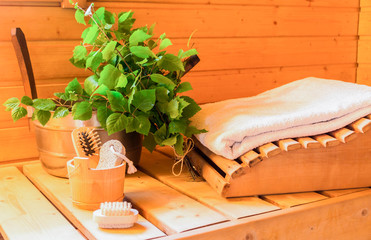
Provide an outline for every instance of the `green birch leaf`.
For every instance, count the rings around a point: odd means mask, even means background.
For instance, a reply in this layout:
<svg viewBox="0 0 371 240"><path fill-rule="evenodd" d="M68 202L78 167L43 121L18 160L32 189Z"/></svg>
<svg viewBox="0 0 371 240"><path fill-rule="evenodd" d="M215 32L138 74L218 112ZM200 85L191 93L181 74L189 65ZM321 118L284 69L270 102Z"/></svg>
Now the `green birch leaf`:
<svg viewBox="0 0 371 240"><path fill-rule="evenodd" d="M177 136L175 136L177 135L173 136L164 140L162 143L162 145L171 146L173 146L177 141Z"/></svg>
<svg viewBox="0 0 371 240"><path fill-rule="evenodd" d="M172 43L170 40L171 39L165 38L166 39L162 40L160 46L159 45L159 50L165 49L167 47L173 44Z"/></svg>
<svg viewBox="0 0 371 240"><path fill-rule="evenodd" d="M99 108L98 106L97 113L97 118L99 122L101 125L101 127L106 129L106 123L109 116L113 113L110 109L105 106L100 106Z"/></svg>
<svg viewBox="0 0 371 240"><path fill-rule="evenodd" d="M188 126L186 131L185 136L190 138L191 137L195 134L198 134L208 132L204 129L202 129L200 130L193 126Z"/></svg>
<svg viewBox="0 0 371 240"><path fill-rule="evenodd" d="M159 38L162 40L166 37L166 33L162 33L164 34L161 34Z"/></svg>
<svg viewBox="0 0 371 240"><path fill-rule="evenodd" d="M169 89L169 90L173 90L176 85L175 84L172 80L160 74L152 74L150 77L152 81L156 82L157 83L166 85Z"/></svg>
<svg viewBox="0 0 371 240"><path fill-rule="evenodd" d="M186 121L182 120L174 120L169 123L169 132L170 134L177 133L181 133L185 134L187 129L187 125L188 125Z"/></svg>
<svg viewBox="0 0 371 240"><path fill-rule="evenodd" d="M44 126L45 126L47 122L48 122L51 117L51 113L48 111L39 110L38 112L37 110L36 116L37 120Z"/></svg>
<svg viewBox="0 0 371 240"><path fill-rule="evenodd" d="M201 109L195 101L191 98L187 96L181 96L180 98L184 100L190 104L184 108L182 114L183 117L187 119L192 117L193 116L199 111L201 110Z"/></svg>
<svg viewBox="0 0 371 240"><path fill-rule="evenodd" d="M122 73L118 80L117 85L116 83L115 89L121 88L125 88L128 82L127 77L123 74Z"/></svg>
<svg viewBox="0 0 371 240"><path fill-rule="evenodd" d="M65 117L69 114L69 110L65 107L58 107L55 111L53 115L53 118L61 118Z"/></svg>
<svg viewBox="0 0 371 240"><path fill-rule="evenodd" d="M158 66L163 69L170 71L179 71L177 70L185 71L184 68L183 63L180 58L172 54L165 54L158 62Z"/></svg>
<svg viewBox="0 0 371 240"><path fill-rule="evenodd" d="M78 23L86 25L85 18L84 20L85 15L84 17L84 12L82 10L78 9L77 9L75 13L75 18Z"/></svg>
<svg viewBox="0 0 371 240"><path fill-rule="evenodd" d="M126 21L131 14L131 10L129 11L124 13L120 15L118 20L120 24L121 23L122 23Z"/></svg>
<svg viewBox="0 0 371 240"><path fill-rule="evenodd" d="M51 99L34 99L33 102L33 107L36 109L46 111L53 111L55 109L56 105Z"/></svg>
<svg viewBox="0 0 371 240"><path fill-rule="evenodd" d="M157 87L156 90L156 98L158 102L163 102L161 103L168 102L169 98L168 94L169 92L170 91L166 88L162 87Z"/></svg>
<svg viewBox="0 0 371 240"><path fill-rule="evenodd" d="M97 25L94 25L88 28L89 30L86 35L84 39L84 43L91 44L93 44L94 43L98 36L100 31Z"/></svg>
<svg viewBox="0 0 371 240"><path fill-rule="evenodd" d="M104 19L106 23L105 27L105 29L107 25L113 25L115 22L115 14L112 13L106 10L104 14Z"/></svg>
<svg viewBox="0 0 371 240"><path fill-rule="evenodd" d="M8 110L9 112L11 108L12 109L19 106L20 102L18 98L14 97L11 98L10 98L3 104Z"/></svg>
<svg viewBox="0 0 371 240"><path fill-rule="evenodd" d="M79 102L74 104L72 111L73 119L76 120L89 120L92 116L92 107L90 103L86 101L82 102Z"/></svg>
<svg viewBox="0 0 371 240"><path fill-rule="evenodd" d="M122 74L119 70L112 65L110 64L109 64L104 67L102 72L100 73L100 77L98 82L100 86L101 85L103 84L105 85L110 89L114 89L118 82L118 81Z"/></svg>
<svg viewBox="0 0 371 240"><path fill-rule="evenodd" d="M84 84L84 88L87 94L91 95L97 88L99 86L98 81L98 77L96 75L92 75L85 79Z"/></svg>
<svg viewBox="0 0 371 240"><path fill-rule="evenodd" d="M183 115L182 114L184 109L185 108L189 105L191 104L189 103L183 99L178 97L177 96L177 100L179 104L178 110L179 112L179 117Z"/></svg>
<svg viewBox="0 0 371 240"><path fill-rule="evenodd" d="M144 116L138 116L134 119L136 119L135 128L136 126L136 132L137 132L143 135L148 135L151 125L150 121L149 121L148 117Z"/></svg>
<svg viewBox="0 0 371 240"><path fill-rule="evenodd" d="M27 116L27 111L24 107L16 106L16 107L12 109L11 114L11 116L14 122L15 122L21 118Z"/></svg>
<svg viewBox="0 0 371 240"><path fill-rule="evenodd" d="M191 49L183 53L182 54L180 58L185 58L195 55L199 54L198 53L196 49Z"/></svg>
<svg viewBox="0 0 371 240"><path fill-rule="evenodd" d="M136 46L139 44L137 43L143 42L152 37L152 35L148 35L147 33L140 29L136 29L131 35L129 39L129 42L130 46Z"/></svg>
<svg viewBox="0 0 371 240"><path fill-rule="evenodd" d="M117 42L115 41L110 41L105 47L102 52L103 59L106 61L110 60L112 58L114 51L115 53L115 48L117 44Z"/></svg>
<svg viewBox="0 0 371 240"><path fill-rule="evenodd" d="M169 115L171 119L174 119L178 117L179 115L179 104L177 100L175 99L173 99L168 103L167 108L166 110Z"/></svg>
<svg viewBox="0 0 371 240"><path fill-rule="evenodd" d="M154 89L147 89L145 90L137 91L134 95L132 102L133 105L137 108L144 112L146 112L152 109L155 103L156 99L156 90Z"/></svg>
<svg viewBox="0 0 371 240"><path fill-rule="evenodd" d="M81 60L85 59L86 54L87 56L87 51L85 47L80 45L78 46L76 46L73 51L73 58L75 63Z"/></svg>
<svg viewBox="0 0 371 240"><path fill-rule="evenodd" d="M91 98L95 96L97 96L97 94L105 96L107 96L107 93L110 89L105 85L103 84L99 86L93 93L91 97Z"/></svg>
<svg viewBox="0 0 371 240"><path fill-rule="evenodd" d="M157 144L154 138L154 135L151 133L149 133L146 137L145 135L142 143L145 148L151 152L153 152L153 151L155 148Z"/></svg>
<svg viewBox="0 0 371 240"><path fill-rule="evenodd" d="M27 96L23 96L21 99L21 103L28 106L32 106L33 104L33 102L31 98Z"/></svg>
<svg viewBox="0 0 371 240"><path fill-rule="evenodd" d="M101 52L97 51L95 52L93 52L93 54L87 58L86 63L86 68L91 68L94 73L103 61L103 54Z"/></svg>
<svg viewBox="0 0 371 240"><path fill-rule="evenodd" d="M124 114L118 113L112 113L107 119L106 123L106 127L109 135L110 135L116 132L123 131L126 127L127 122L127 118Z"/></svg>
<svg viewBox="0 0 371 240"><path fill-rule="evenodd" d="M98 8L95 12L94 11L93 17L96 22L100 23L104 26L106 24L105 19L105 8L103 7ZM89 23L90 25L94 25L96 23L91 19L90 18Z"/></svg>
<svg viewBox="0 0 371 240"><path fill-rule="evenodd" d="M156 25L156 23L153 23L149 29L148 30L148 34L153 35L154 29Z"/></svg>
<svg viewBox="0 0 371 240"><path fill-rule="evenodd" d="M108 91L107 94L108 99L111 107L112 111L116 111L123 112L125 111L123 98L124 98L122 94L120 92L114 91Z"/></svg>
<svg viewBox="0 0 371 240"><path fill-rule="evenodd" d="M65 95L69 96L67 95L69 94L70 96L72 92L73 93L80 95L83 93L83 89L81 85L78 81L76 77L75 79L68 83L68 84L65 89Z"/></svg>
<svg viewBox="0 0 371 240"><path fill-rule="evenodd" d="M176 90L177 93L182 93L193 89L190 83L188 82L184 82L180 84Z"/></svg>
<svg viewBox="0 0 371 240"><path fill-rule="evenodd" d="M183 147L184 141L183 136L179 134L178 136L177 134L177 140L175 144L174 143L174 148L177 154L181 156L183 156L184 152L183 149L185 148Z"/></svg>
<svg viewBox="0 0 371 240"><path fill-rule="evenodd" d="M86 39L85 38L88 33L90 29L88 28L87 28L82 32L81 37L82 39Z"/></svg>
<svg viewBox="0 0 371 240"><path fill-rule="evenodd" d="M135 118L133 117L127 117L127 124L125 130L126 133L130 133L135 131L136 127L135 126Z"/></svg>
<svg viewBox="0 0 371 240"><path fill-rule="evenodd" d="M184 50L183 49L179 49L178 53L177 57L178 55L178 58L182 58L182 54L183 56Z"/></svg>
<svg viewBox="0 0 371 240"><path fill-rule="evenodd" d="M156 55L148 48L150 47L138 46L132 46L131 48L130 46L130 51L136 56L142 58L146 58L151 57L156 58Z"/></svg>
<svg viewBox="0 0 371 240"><path fill-rule="evenodd" d="M154 136L154 140L155 138L156 143L161 145L164 139L165 141L167 134L167 129L166 124L164 124L155 132Z"/></svg>

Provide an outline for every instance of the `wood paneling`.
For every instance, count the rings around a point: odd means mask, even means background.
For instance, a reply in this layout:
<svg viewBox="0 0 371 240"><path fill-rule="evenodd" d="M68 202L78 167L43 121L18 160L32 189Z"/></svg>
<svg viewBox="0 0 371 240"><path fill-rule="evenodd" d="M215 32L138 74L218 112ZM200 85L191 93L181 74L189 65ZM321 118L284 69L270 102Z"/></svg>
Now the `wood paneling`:
<svg viewBox="0 0 371 240"><path fill-rule="evenodd" d="M192 83L194 90L188 93L200 103L219 101L226 99L251 96L295 80L311 76L355 82L357 75L359 83L370 83L368 68L371 64L367 53L371 40L367 40L369 30L366 23L371 21L370 7L367 1L349 0L321 0L317 1L299 0L169 0L134 0L129 2L120 0L99 1L94 1L97 8L103 6L113 12L133 10L137 19L136 26L145 24L150 25L156 21L156 36L165 31L174 44L169 48L169 52L177 52L177 48L185 48L189 35L196 29L192 42L199 52L201 62L183 79ZM0 0L0 65L2 69L0 85L0 99L1 103L11 96L23 96L22 82L13 48L10 42L10 28L21 27L27 39L39 96L44 97L52 97L54 92L62 91L67 83L77 76L81 83L91 72L75 68L68 60L72 55L73 47L79 43L83 26L75 22L73 9L62 9L60 3L53 0L32 1L26 0L8 1ZM14 134L20 139L28 125L28 120L22 120L13 124L9 112L4 112L2 107L0 114L0 141L5 141L11 132L10 128L17 129ZM358 52L360 64L357 69L358 22L360 5L362 6L361 19L365 24L359 23L359 30L366 38L360 40L359 46L363 52ZM30 151L31 157L37 154L35 144L28 143ZM6 159L10 160L24 157L17 153ZM18 147L7 142L7 146L14 150ZM24 142L34 137L30 136L21 140Z"/></svg>
<svg viewBox="0 0 371 240"><path fill-rule="evenodd" d="M360 3L359 28L358 34L359 36L358 47L357 52L358 50L357 61L358 65L357 72L357 83L363 84L371 86L371 59L369 56L371 53L371 5L369 1L365 0L361 0Z"/></svg>

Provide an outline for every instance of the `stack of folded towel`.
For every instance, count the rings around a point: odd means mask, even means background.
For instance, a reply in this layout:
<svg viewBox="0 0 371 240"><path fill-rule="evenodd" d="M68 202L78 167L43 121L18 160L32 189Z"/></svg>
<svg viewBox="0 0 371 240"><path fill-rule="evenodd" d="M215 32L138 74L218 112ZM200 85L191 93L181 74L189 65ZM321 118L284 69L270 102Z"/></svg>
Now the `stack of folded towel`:
<svg viewBox="0 0 371 240"><path fill-rule="evenodd" d="M345 126L354 121L371 113L371 87L347 82L310 77L290 83L275 89L270 90L253 97L234 99L202 105L202 110L193 117L192 122L198 128L203 128L209 131L196 136L201 143L215 153L230 159L235 159L250 150L266 143L282 139L315 135L329 132Z"/></svg>

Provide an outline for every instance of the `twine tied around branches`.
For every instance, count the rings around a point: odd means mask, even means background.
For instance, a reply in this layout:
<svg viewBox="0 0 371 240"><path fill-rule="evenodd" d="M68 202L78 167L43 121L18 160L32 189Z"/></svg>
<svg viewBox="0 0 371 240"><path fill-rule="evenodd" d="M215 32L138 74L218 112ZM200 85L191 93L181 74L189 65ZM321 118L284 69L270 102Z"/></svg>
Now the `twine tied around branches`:
<svg viewBox="0 0 371 240"><path fill-rule="evenodd" d="M187 138L184 143L184 151L183 155L178 155L176 152L174 146L173 148L175 156L175 162L172 167L172 174L175 176L179 176L182 172L183 169L185 156L192 150L194 146L194 142L192 138ZM179 164L180 164L180 168L178 173L175 172L175 167Z"/></svg>

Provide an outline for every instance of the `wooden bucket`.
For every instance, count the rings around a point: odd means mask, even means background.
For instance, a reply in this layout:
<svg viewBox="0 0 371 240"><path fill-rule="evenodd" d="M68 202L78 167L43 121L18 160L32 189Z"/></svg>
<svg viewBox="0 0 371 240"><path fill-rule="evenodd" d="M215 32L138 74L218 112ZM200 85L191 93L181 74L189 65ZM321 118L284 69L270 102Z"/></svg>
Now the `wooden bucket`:
<svg viewBox="0 0 371 240"><path fill-rule="evenodd" d="M69 177L69 181L71 189L72 199L74 205L82 209L93 210L99 209L101 202L111 202L122 201L124 196L124 182L125 176L126 164L124 161L121 165L108 169L89 169L89 158L76 157L75 158L67 162L67 166Z"/></svg>

